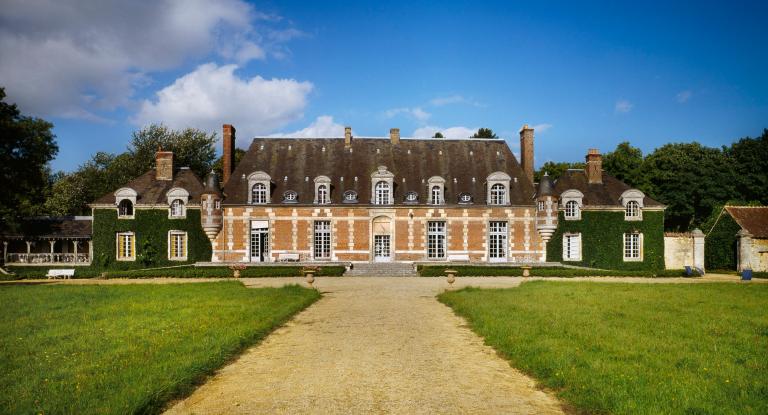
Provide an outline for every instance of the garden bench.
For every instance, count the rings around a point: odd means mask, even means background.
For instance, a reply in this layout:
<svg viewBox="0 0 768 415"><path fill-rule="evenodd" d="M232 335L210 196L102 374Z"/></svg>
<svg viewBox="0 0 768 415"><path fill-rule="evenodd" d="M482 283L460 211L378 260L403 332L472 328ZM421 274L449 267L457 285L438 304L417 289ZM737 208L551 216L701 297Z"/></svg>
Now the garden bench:
<svg viewBox="0 0 768 415"><path fill-rule="evenodd" d="M469 262L470 260L469 254L451 254L447 256L447 260L450 262Z"/></svg>
<svg viewBox="0 0 768 415"><path fill-rule="evenodd" d="M300 259L300 254L296 253L282 253L278 254L278 261L281 262L298 262Z"/></svg>
<svg viewBox="0 0 768 415"><path fill-rule="evenodd" d="M72 269L49 269L46 275L48 279L56 279L60 278L65 279L69 279L74 276L76 270Z"/></svg>

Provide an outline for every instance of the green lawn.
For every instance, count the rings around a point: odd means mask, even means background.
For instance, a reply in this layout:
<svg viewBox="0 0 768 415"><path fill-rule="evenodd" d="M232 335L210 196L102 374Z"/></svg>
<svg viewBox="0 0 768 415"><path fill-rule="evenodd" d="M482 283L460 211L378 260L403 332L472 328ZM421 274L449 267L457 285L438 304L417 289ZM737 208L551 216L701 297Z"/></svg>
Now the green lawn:
<svg viewBox="0 0 768 415"><path fill-rule="evenodd" d="M194 385L248 346L252 345L294 314L320 298L316 291L294 286L279 288L248 289L236 281L186 284L111 286L0 286L0 405L0 413L156 413L168 400L190 392Z"/></svg>
<svg viewBox="0 0 768 415"><path fill-rule="evenodd" d="M551 389L578 412L628 414L711 414L768 414L768 285L714 284L636 284L557 282L533 281L513 289L478 290L469 289L441 294L439 299L468 320L472 328L515 367L533 376L545 387Z"/></svg>

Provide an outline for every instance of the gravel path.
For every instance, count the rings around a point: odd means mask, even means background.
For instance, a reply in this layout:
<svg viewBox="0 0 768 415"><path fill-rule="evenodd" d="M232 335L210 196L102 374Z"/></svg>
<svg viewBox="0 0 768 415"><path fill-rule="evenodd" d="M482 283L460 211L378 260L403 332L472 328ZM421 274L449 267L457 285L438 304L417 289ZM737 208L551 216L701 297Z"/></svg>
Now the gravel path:
<svg viewBox="0 0 768 415"><path fill-rule="evenodd" d="M223 369L186 399L175 404L167 414L280 413L443 413L470 413L474 414L523 413L538 414L561 413L560 403L550 395L537 389L532 380L512 368L478 337L447 307L436 301L435 295L447 286L443 278L318 278L317 286L324 295L322 299ZM514 286L520 284L520 278L468 279L457 283L486 286ZM301 279L245 279L248 286L276 286Z"/></svg>

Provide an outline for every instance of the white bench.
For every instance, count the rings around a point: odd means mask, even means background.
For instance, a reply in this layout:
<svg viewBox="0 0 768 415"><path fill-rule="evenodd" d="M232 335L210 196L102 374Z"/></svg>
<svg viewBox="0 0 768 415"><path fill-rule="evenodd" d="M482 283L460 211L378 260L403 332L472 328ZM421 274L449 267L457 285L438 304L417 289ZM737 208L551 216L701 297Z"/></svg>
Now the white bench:
<svg viewBox="0 0 768 415"><path fill-rule="evenodd" d="M49 269L46 275L48 279L56 279L60 278L65 279L69 279L74 276L76 270L72 269Z"/></svg>
<svg viewBox="0 0 768 415"><path fill-rule="evenodd" d="M300 261L300 254L296 253L282 253L278 254L278 261L281 262L296 262Z"/></svg>
<svg viewBox="0 0 768 415"><path fill-rule="evenodd" d="M447 261L452 262L469 262L470 260L469 254L451 254L447 256Z"/></svg>

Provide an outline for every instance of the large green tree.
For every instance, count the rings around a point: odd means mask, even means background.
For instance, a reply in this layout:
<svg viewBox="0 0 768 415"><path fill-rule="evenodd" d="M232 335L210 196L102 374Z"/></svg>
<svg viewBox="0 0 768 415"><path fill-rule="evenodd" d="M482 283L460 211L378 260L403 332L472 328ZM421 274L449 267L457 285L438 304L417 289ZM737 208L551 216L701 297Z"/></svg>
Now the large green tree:
<svg viewBox="0 0 768 415"><path fill-rule="evenodd" d="M751 201L758 201L764 204L768 204L768 129L764 129L762 135L757 138L745 137L734 143L729 147L725 147L724 149L734 167L736 175L736 186L739 193L744 200Z"/></svg>
<svg viewBox="0 0 768 415"><path fill-rule="evenodd" d="M646 182L643 167L644 160L642 152L639 148L631 146L629 142L623 142L617 145L614 151L607 153L603 156L603 168L607 173L632 186L643 190Z"/></svg>
<svg viewBox="0 0 768 415"><path fill-rule="evenodd" d="M50 186L50 175L49 162L54 158L58 151L52 124L39 118L22 115L16 105L4 102L5 96L4 88L0 88L0 171L3 182L0 194L0 226L11 226L16 223L20 217L41 213L40 207Z"/></svg>
<svg viewBox="0 0 768 415"><path fill-rule="evenodd" d="M586 165L580 162L558 162L548 161L543 164L541 168L534 173L534 181L538 182L545 172L553 180L557 180L566 170L571 169L584 169Z"/></svg>
<svg viewBox="0 0 768 415"><path fill-rule="evenodd" d="M477 132L473 134L470 138L498 138L496 134L494 133L492 129L488 128L479 128Z"/></svg>
<svg viewBox="0 0 768 415"><path fill-rule="evenodd" d="M179 130L174 130L162 125L155 124L134 132L128 147L128 152L132 157L134 165L134 173L138 175L152 168L155 163L155 153L160 149L174 152L174 165L179 167L186 166L202 178L209 173L216 158L215 149L216 133L207 133L201 130L190 128Z"/></svg>

